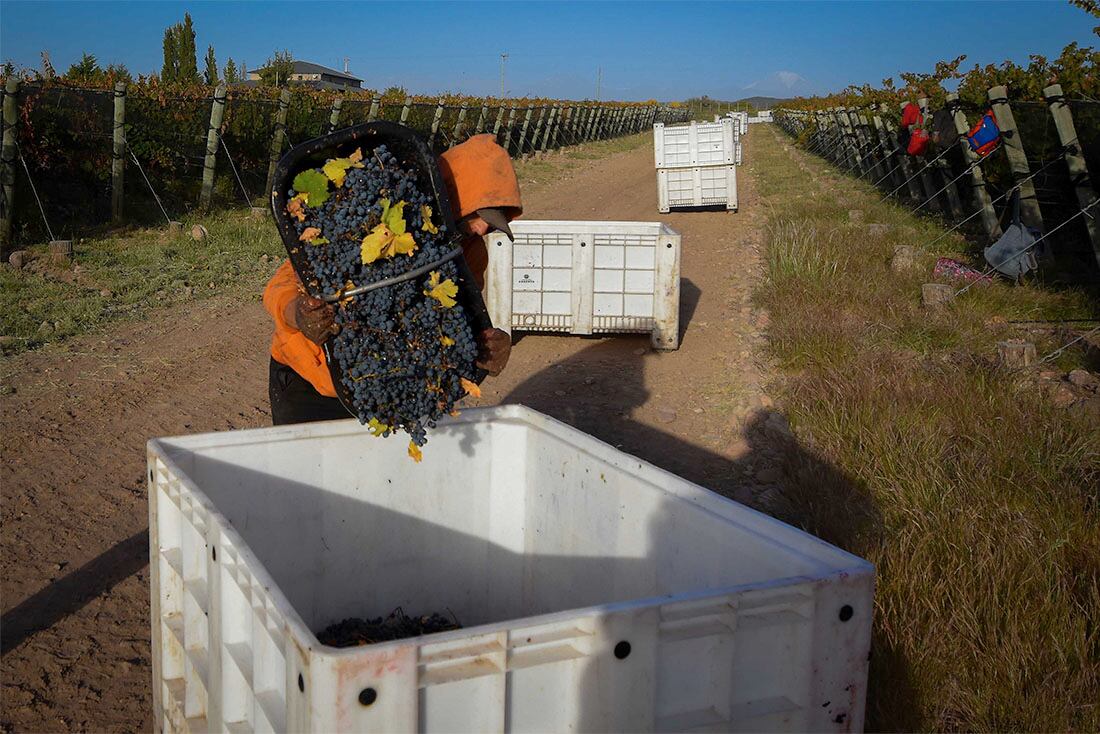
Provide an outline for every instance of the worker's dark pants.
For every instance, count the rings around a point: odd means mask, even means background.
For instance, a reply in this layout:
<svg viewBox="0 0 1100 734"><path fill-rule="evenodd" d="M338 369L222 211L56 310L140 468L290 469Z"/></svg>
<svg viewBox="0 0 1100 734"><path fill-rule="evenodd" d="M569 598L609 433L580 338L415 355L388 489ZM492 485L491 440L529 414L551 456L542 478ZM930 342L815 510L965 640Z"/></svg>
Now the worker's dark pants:
<svg viewBox="0 0 1100 734"><path fill-rule="evenodd" d="M352 417L338 399L321 395L313 386L290 367L271 359L269 370L269 395L273 425L281 425L341 419Z"/></svg>

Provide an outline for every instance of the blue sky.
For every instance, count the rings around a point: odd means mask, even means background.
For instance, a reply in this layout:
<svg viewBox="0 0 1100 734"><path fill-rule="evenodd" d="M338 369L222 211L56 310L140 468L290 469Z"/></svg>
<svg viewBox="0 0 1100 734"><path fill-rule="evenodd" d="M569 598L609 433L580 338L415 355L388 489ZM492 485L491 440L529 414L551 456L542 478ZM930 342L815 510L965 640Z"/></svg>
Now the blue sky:
<svg viewBox="0 0 1100 734"><path fill-rule="evenodd" d="M417 93L458 92L482 95L499 93L500 53L507 53L506 82L509 96L533 95L577 99L595 96L597 69L602 69L602 99L680 99L705 94L718 99L835 91L851 83L874 83L903 71L929 71L935 62L967 53L966 65L1013 60L1024 64L1031 52L1054 57L1069 41L1100 45L1090 29L1099 22L1065 2L691 2L519 3L227 2L65 2L0 0L0 58L37 68L40 50L48 50L56 68L62 72L86 50L105 63L121 62L137 73L160 72L162 30L189 11L195 23L200 60L208 44L213 44L220 64L229 56L254 67L278 49L289 49L295 57L342 69L343 57L350 57L350 69L374 89L397 84Z"/></svg>

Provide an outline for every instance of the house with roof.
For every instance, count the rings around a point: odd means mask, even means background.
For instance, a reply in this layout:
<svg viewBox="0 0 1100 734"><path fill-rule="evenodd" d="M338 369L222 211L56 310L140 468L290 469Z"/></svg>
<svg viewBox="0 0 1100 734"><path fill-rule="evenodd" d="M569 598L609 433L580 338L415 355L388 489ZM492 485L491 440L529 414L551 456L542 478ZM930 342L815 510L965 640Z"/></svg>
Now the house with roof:
<svg viewBox="0 0 1100 734"><path fill-rule="evenodd" d="M296 60L293 63L293 72L290 78L290 82L301 84L319 89L337 89L342 90L361 89L363 80L350 74L345 61L345 68L343 72L311 62ZM261 69L247 70L246 77L246 84L258 84L261 80Z"/></svg>

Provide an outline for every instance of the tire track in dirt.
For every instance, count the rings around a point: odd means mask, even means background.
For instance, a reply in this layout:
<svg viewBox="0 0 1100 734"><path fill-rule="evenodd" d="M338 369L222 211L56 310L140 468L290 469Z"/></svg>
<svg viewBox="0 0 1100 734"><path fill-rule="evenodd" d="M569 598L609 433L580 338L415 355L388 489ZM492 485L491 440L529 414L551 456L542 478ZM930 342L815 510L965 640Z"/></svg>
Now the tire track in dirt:
<svg viewBox="0 0 1100 734"><path fill-rule="evenodd" d="M149 437L260 426L269 423L266 386L269 322L257 299L244 304L221 297L154 315L144 322L119 325L108 331L5 360L3 381L18 391L0 398L0 428L3 432L0 582L3 597L2 730L18 731L88 730L129 731L151 729L147 553L144 444ZM590 338L526 335L518 339L508 371L485 384L481 404L520 401L728 496L753 504L778 480L776 462L786 427L760 391L762 376L755 360L767 316L754 311L749 297L760 268L758 251L763 214L755 209L750 163L739 170L741 213L691 212L658 215L652 152L646 146L585 165L564 180L530 189L526 218L663 220L682 233L682 346L678 352L653 353L645 336ZM752 161L753 135L746 139L746 161Z"/></svg>

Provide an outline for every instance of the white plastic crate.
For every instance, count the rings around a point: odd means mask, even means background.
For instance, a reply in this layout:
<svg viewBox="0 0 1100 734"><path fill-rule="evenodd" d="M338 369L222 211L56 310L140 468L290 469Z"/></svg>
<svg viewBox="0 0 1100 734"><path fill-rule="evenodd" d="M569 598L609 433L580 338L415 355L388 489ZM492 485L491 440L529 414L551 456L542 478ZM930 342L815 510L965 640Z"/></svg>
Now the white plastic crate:
<svg viewBox="0 0 1100 734"><path fill-rule="evenodd" d="M659 349L675 349L679 346L680 234L660 222L549 221L517 220L510 225L515 238L514 245L500 232L485 237L490 259L486 276L486 302L493 324L505 330L561 332L580 335L621 332L651 333L652 344Z"/></svg>
<svg viewBox="0 0 1100 734"><path fill-rule="evenodd" d="M873 569L868 563L795 529L639 460L521 405L467 410L433 431L421 465L408 460L402 439L374 439L354 420L151 440L148 451L155 728L170 731L414 732L459 731L860 731L863 721L872 609ZM383 616L399 605L410 614L452 611L466 628L424 637L343 649L322 646L313 632L349 616Z"/></svg>
<svg viewBox="0 0 1100 734"><path fill-rule="evenodd" d="M668 126L658 122L654 126L654 147L656 168L676 168L733 164L735 156L734 147L734 122L728 118L721 118L712 123L691 122L685 125Z"/></svg>
<svg viewBox="0 0 1100 734"><path fill-rule="evenodd" d="M729 210L737 210L738 206L735 165L729 165L687 168L657 169L658 187L658 208L661 213L666 213L675 208L687 208L709 206L724 206Z"/></svg>

